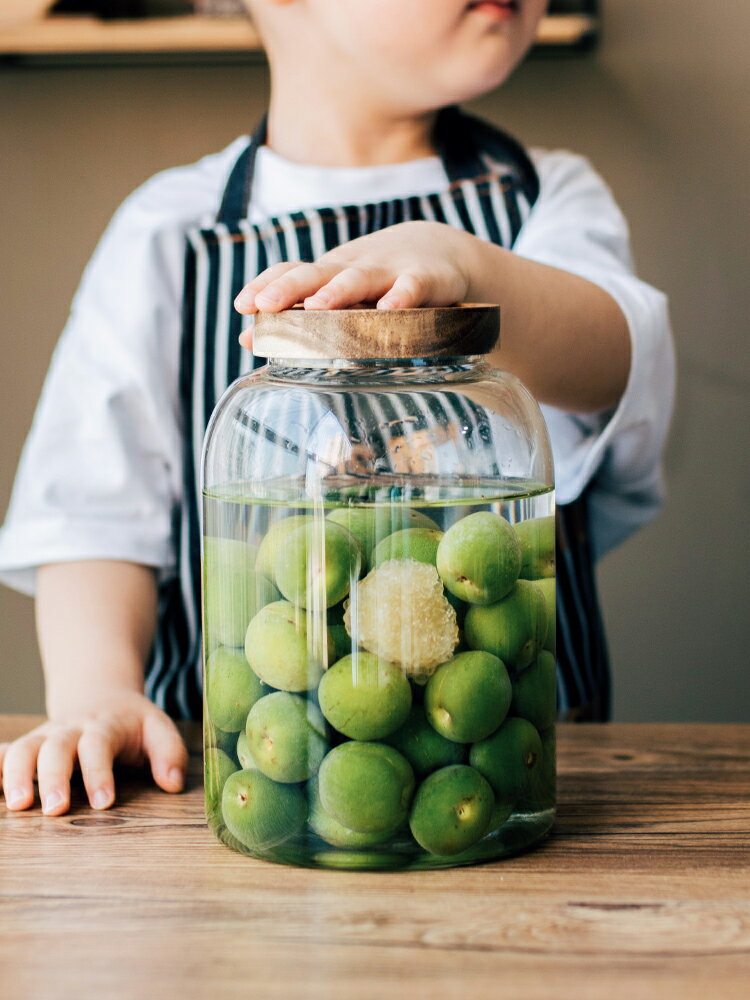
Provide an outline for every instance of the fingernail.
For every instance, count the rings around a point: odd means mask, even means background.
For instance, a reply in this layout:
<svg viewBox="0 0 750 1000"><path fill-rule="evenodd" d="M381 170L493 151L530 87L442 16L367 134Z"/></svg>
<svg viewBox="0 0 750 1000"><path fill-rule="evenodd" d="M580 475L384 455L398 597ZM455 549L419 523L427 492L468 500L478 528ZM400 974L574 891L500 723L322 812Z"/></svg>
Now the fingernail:
<svg viewBox="0 0 750 1000"><path fill-rule="evenodd" d="M43 811L46 812L52 811L64 802L64 796L59 792L55 791L46 795L43 800Z"/></svg>
<svg viewBox="0 0 750 1000"><path fill-rule="evenodd" d="M21 789L9 789L6 794L7 807L12 808L18 805L27 798L27 793Z"/></svg>
<svg viewBox="0 0 750 1000"><path fill-rule="evenodd" d="M235 308L239 310L252 306L255 298L254 294L242 292L238 295L234 301Z"/></svg>
<svg viewBox="0 0 750 1000"><path fill-rule="evenodd" d="M385 297L377 302L377 308L382 309L399 308L399 304L398 301L389 297Z"/></svg>
<svg viewBox="0 0 750 1000"><path fill-rule="evenodd" d="M94 794L92 798L92 806L96 809L104 809L110 804L112 796L110 792L103 789L99 789Z"/></svg>
<svg viewBox="0 0 750 1000"><path fill-rule="evenodd" d="M307 297L304 302L305 307L312 306L327 306L331 301L331 296L324 291L320 291L311 296Z"/></svg>
<svg viewBox="0 0 750 1000"><path fill-rule="evenodd" d="M183 781L183 771L176 767L171 769L168 774L168 779L170 783L177 786L181 786Z"/></svg>

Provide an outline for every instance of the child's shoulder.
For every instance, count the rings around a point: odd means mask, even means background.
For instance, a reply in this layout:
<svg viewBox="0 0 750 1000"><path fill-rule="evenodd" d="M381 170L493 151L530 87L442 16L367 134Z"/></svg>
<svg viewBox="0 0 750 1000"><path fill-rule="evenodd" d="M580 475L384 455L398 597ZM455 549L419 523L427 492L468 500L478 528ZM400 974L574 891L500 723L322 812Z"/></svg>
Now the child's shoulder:
<svg viewBox="0 0 750 1000"><path fill-rule="evenodd" d="M121 204L113 219L115 225L156 230L176 228L182 229L212 224L220 205L225 185L233 165L248 141L248 136L240 136L221 151L204 156L195 162L162 170L137 187Z"/></svg>
<svg viewBox="0 0 750 1000"><path fill-rule="evenodd" d="M530 147L527 152L538 174L542 193L554 191L564 187L595 184L600 186L606 183L587 157L564 148L551 149Z"/></svg>
<svg viewBox="0 0 750 1000"><path fill-rule="evenodd" d="M539 197L537 205L537 216L569 212L578 216L596 217L601 222L608 222L619 229L626 229L626 223L612 189L607 181L587 157L564 148L546 149L532 147L526 149L539 177Z"/></svg>

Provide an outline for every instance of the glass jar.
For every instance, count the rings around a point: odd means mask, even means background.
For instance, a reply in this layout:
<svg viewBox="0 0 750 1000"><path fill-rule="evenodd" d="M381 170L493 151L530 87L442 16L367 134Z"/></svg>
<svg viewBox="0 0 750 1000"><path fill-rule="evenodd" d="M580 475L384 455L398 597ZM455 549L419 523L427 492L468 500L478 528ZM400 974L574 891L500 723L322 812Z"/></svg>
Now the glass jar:
<svg viewBox="0 0 750 1000"><path fill-rule="evenodd" d="M269 364L234 383L219 402L208 426L203 461L203 588L206 811L210 827L223 843L254 857L309 866L367 869L448 867L507 855L534 844L548 832L554 820L556 680L553 464L540 407L517 378L491 368L481 356L492 349L500 332L498 307L466 305L439 309L312 311L297 309L256 318L254 348Z"/></svg>

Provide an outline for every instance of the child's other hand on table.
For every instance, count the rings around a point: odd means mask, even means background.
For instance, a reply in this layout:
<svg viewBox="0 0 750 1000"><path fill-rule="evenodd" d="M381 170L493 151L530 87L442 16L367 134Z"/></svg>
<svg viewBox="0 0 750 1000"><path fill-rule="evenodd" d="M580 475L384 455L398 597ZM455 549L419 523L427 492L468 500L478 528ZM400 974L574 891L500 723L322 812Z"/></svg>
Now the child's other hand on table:
<svg viewBox="0 0 750 1000"><path fill-rule="evenodd" d="M33 807L35 802L34 777L38 775L39 795L43 812L48 815L57 816L69 811L71 799L71 778L76 765L80 767L88 799L92 808L99 810L109 808L115 801L114 760L126 765L140 766L148 762L157 785L167 792L182 791L187 760L187 750L173 721L144 695L134 691L106 689L98 697L90 693L79 705L70 707L13 742L0 745L0 771L8 810L20 811Z"/></svg>

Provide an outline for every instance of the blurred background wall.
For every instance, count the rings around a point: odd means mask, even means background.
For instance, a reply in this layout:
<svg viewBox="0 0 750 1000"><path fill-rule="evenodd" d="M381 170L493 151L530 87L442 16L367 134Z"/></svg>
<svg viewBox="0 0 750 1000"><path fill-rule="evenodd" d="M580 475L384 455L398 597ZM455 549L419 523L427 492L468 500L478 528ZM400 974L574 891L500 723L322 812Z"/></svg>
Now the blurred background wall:
<svg viewBox="0 0 750 1000"><path fill-rule="evenodd" d="M603 561L599 574L614 671L614 716L621 720L750 720L748 576L748 428L750 424L750 340L748 333L748 248L750 134L748 128L750 5L728 0L655 4L650 0L610 0L604 3L602 41L594 54L530 60L504 88L476 102L476 109L532 145L571 148L589 156L611 186L630 222L639 274L670 294L679 360L679 397L667 459L670 499L660 519ZM0 397L0 507L6 508L15 468L51 353L82 270L118 202L155 171L217 150L252 127L265 105L268 83L265 65L184 66L0 67L0 319L2 390ZM0 711L41 711L43 702L31 600L0 588Z"/></svg>

